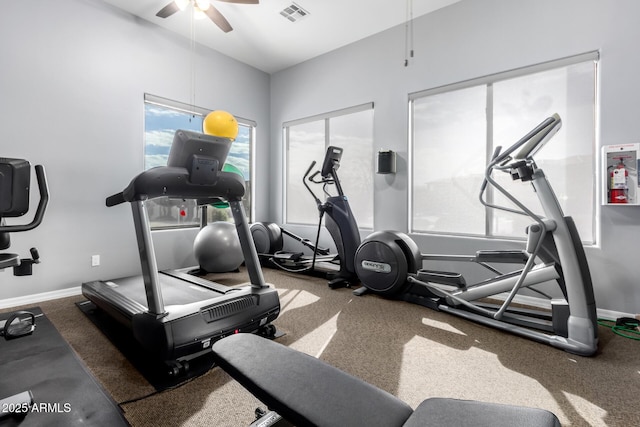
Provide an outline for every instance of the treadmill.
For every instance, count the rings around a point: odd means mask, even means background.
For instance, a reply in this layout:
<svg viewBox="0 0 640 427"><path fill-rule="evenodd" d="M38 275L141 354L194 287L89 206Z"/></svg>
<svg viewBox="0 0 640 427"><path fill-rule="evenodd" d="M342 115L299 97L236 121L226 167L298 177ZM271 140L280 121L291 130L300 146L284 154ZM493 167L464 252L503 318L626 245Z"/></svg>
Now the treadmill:
<svg viewBox="0 0 640 427"><path fill-rule="evenodd" d="M265 282L242 202L245 191L244 182L239 174L221 171L231 145L232 140L179 129L174 136L167 165L153 168L138 174L123 191L107 198L106 205L110 207L126 202L131 204L142 271L142 275L111 280L90 281L82 284L82 294L111 317L131 329L134 337L144 348L169 364L185 362L209 351L213 342L228 335L241 332L258 333L275 336L275 327L270 324L280 314L280 303L276 289ZM200 205L223 199L229 203L242 249L250 282L238 287L229 287L191 275L181 270L158 271L153 245L146 204L148 200L163 196L184 199L196 199Z"/></svg>

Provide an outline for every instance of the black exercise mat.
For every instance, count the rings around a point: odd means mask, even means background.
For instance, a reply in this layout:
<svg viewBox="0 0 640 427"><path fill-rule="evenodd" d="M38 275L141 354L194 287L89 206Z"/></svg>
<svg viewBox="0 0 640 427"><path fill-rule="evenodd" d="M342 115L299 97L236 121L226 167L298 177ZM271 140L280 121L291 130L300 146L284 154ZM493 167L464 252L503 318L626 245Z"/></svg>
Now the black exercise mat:
<svg viewBox="0 0 640 427"><path fill-rule="evenodd" d="M91 301L83 301L76 304L81 311L87 316L131 363L158 392L177 386L185 381L204 374L215 366L211 352L189 361L189 370L173 377L168 374L168 368L164 361L160 360L153 354L144 349L134 338L130 330L101 311Z"/></svg>
<svg viewBox="0 0 640 427"><path fill-rule="evenodd" d="M21 421L10 417L0 420L0 427L19 425L23 427L38 426L129 426L118 406L89 372L73 350L39 308L26 309L36 315L36 327L33 334L10 340L0 339L0 399L28 390L33 393L34 401L25 419ZM11 313L2 313L0 319L7 319Z"/></svg>

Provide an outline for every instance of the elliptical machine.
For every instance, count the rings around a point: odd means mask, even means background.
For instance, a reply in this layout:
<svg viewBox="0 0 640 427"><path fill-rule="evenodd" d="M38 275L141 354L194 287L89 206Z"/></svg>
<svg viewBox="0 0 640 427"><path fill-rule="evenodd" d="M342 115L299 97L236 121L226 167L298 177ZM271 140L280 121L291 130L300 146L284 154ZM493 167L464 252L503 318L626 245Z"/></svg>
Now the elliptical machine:
<svg viewBox="0 0 640 427"><path fill-rule="evenodd" d="M437 255L421 254L415 242L403 233L388 231L376 232L369 236L357 250L355 258L357 272L363 287L353 292L358 295L369 292L418 304L440 311L445 311L455 315L563 349L574 354L590 356L598 350L596 307L589 268L577 229L571 217L564 215L557 199L542 169L538 168L533 157L561 127L561 118L556 114L548 118L503 153L498 147L485 172L485 178L480 193L480 200L485 206L528 216L535 222L527 228L526 248L521 251L479 251L474 255ZM424 260L433 261L464 261L478 263L496 274L493 278L469 285L461 274L421 269ZM495 170L509 173L513 179L532 183L546 217L539 217L493 179L491 174ZM514 308L511 303L521 289L528 289L551 299L551 311L546 311ZM516 209L490 204L485 201L484 195L489 184L516 205ZM552 281L556 282L563 297L553 298L532 286ZM522 264L524 268L504 274L490 264ZM485 300L500 294L506 295L502 304L490 304Z"/></svg>
<svg viewBox="0 0 640 427"><path fill-rule="evenodd" d="M289 272L325 275L329 280L328 285L332 288L349 287L358 281L354 263L354 255L361 241L356 220L352 212L347 198L344 194L337 172L343 151L340 147L328 146L321 169L311 173L317 162L313 161L305 173L302 180L304 185L314 199L319 213L319 219L315 243L288 231L274 223L258 222L251 225L252 236L263 264L279 268ZM301 252L283 252L283 235L289 236L314 252L310 258ZM318 244L323 218L325 218L325 224L336 246L337 254L330 254L328 249L319 247ZM328 196L323 203L307 183L309 182L323 186L323 191ZM334 184L337 195L332 195L326 188Z"/></svg>

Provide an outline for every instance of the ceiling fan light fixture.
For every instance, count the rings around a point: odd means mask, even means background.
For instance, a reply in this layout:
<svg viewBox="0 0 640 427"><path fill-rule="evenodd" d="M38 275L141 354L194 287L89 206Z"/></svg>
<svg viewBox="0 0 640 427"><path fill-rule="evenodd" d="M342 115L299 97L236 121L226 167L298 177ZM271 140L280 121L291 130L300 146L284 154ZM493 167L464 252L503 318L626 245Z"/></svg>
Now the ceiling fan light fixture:
<svg viewBox="0 0 640 427"><path fill-rule="evenodd" d="M210 4L209 0L173 0L157 12L156 16L164 19L169 17L191 5L193 9L192 19L208 18L224 32L227 33L233 30L233 28L227 20L214 6ZM230 3L245 4L259 4L259 0L222 0Z"/></svg>
<svg viewBox="0 0 640 427"><path fill-rule="evenodd" d="M203 10L201 9L196 5L194 5L193 15L194 19L199 20L206 18L207 16Z"/></svg>
<svg viewBox="0 0 640 427"><path fill-rule="evenodd" d="M178 8L182 11L184 11L189 4L190 2L190 0L174 0L174 2Z"/></svg>
<svg viewBox="0 0 640 427"><path fill-rule="evenodd" d="M195 1L197 8L204 12L205 11L210 7L210 4L208 0L195 0Z"/></svg>

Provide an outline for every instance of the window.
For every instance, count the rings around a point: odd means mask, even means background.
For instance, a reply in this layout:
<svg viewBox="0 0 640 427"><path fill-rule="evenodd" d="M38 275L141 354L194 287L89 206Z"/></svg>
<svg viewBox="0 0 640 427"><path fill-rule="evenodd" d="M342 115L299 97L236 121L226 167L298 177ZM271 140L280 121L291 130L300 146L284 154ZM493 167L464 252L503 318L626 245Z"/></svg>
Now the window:
<svg viewBox="0 0 640 427"><path fill-rule="evenodd" d="M320 168L328 146L333 145L344 149L338 174L345 194L349 200L351 209L360 228L373 228L373 165L374 161L373 144L373 104L370 103L310 118L284 123L284 136L286 147L286 222L304 224L318 224L318 211L313 199L304 186L302 181L304 174L313 160L317 162L316 169ZM321 197L322 189L314 190Z"/></svg>
<svg viewBox="0 0 640 427"><path fill-rule="evenodd" d="M145 170L153 167L166 165L175 130L181 129L202 132L202 125L204 118L211 110L205 109L150 95L145 93L145 137L144 166ZM153 229L183 227L194 227L200 225L200 212L194 200L180 200L164 198L153 199L148 204L149 218ZM226 163L233 165L242 172L245 180L246 193L243 201L247 215L251 217L251 164L254 135L255 123L248 120L236 117L239 125L239 133L232 145ZM208 215L207 221L211 222L216 220L231 221L231 214L228 209L223 209L210 207L207 211Z"/></svg>
<svg viewBox="0 0 640 427"><path fill-rule="evenodd" d="M410 95L412 155L411 231L496 237L524 237L524 229L531 221L527 217L487 208L480 204L478 197L485 170L495 146L509 147L548 116L558 112L563 121L562 129L536 157L536 162L546 173L566 214L574 217L583 241L593 243L595 239L595 130L597 53L590 53ZM495 178L536 213L542 213L537 197L530 186L512 180L505 174ZM508 201L496 192L491 192L486 196L496 204L510 206Z"/></svg>

